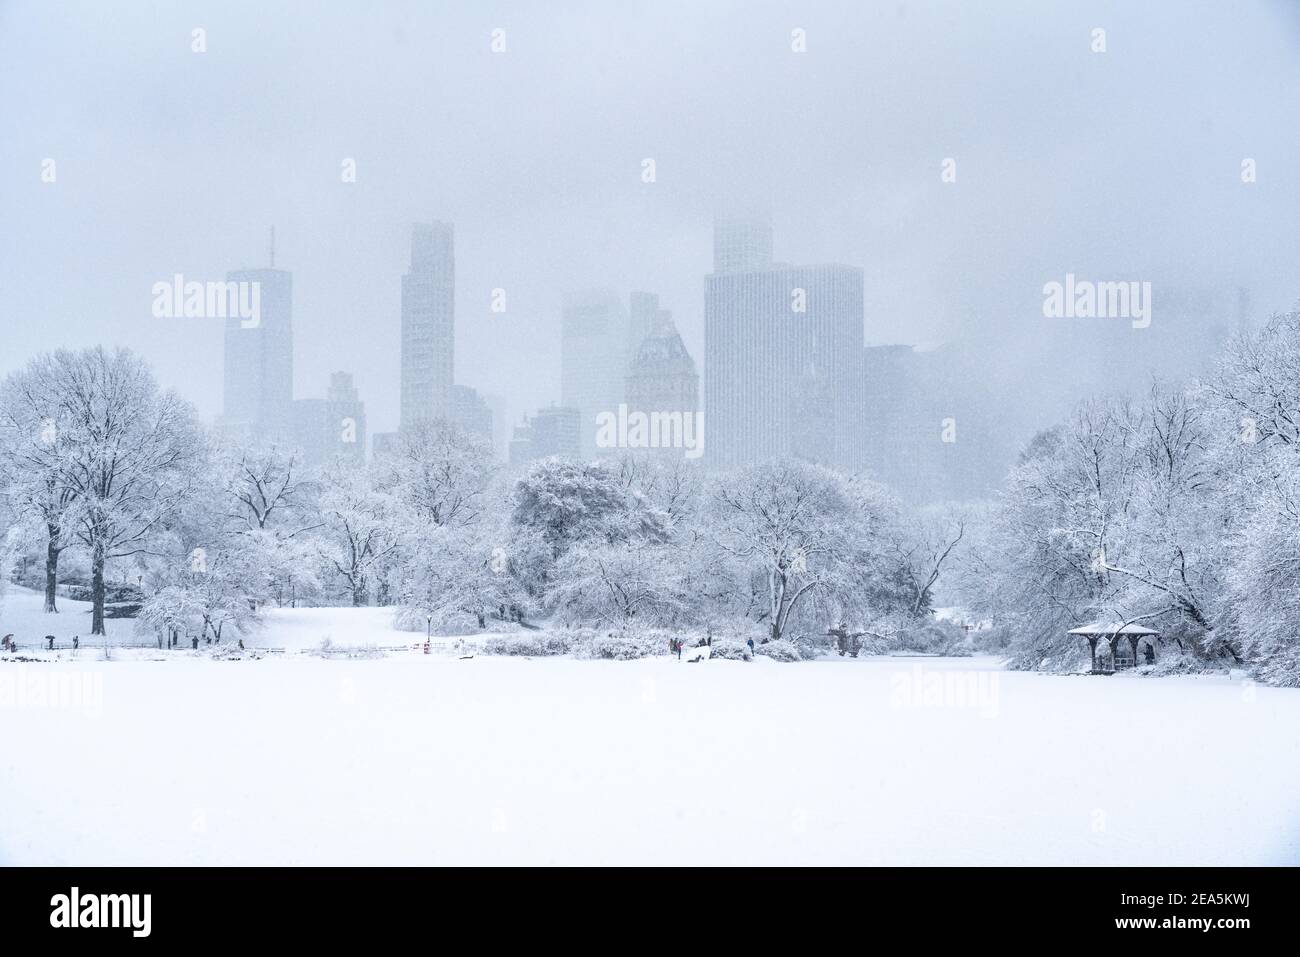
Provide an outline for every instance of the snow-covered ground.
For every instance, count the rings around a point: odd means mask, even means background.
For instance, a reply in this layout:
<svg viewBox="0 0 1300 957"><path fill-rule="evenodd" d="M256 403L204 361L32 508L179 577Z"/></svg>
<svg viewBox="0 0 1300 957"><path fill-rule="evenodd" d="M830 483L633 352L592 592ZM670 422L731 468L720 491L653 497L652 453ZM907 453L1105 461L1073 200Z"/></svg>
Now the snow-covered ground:
<svg viewBox="0 0 1300 957"><path fill-rule="evenodd" d="M271 608L263 610L261 626L245 639L246 646L252 648L273 648L293 652L318 648L327 640L336 646L388 648L423 643L424 632L400 631L393 627L394 608L365 608ZM104 639L91 636L91 604L62 597L57 598L58 614L44 614L42 593L10 584L0 601L0 635L12 633L21 650L43 649L45 635L55 635L57 645L69 645L74 636L79 637L83 648L99 648ZM110 619L104 623L111 645L117 643L132 645L157 641L149 632L136 633L134 619ZM494 632L472 636L475 641L482 641ZM445 644L449 639L434 635L436 643Z"/></svg>
<svg viewBox="0 0 1300 957"><path fill-rule="evenodd" d="M293 655L225 662L185 652L104 659L84 650L48 663L0 662L0 864L670 864L1300 864L1300 692L1260 688L1229 678L1061 677L1003 672L992 659L834 659L814 663L536 660L399 653L380 659L326 659ZM345 610L292 612L260 638L266 645L317 644L323 628L336 644L388 644L381 612Z"/></svg>

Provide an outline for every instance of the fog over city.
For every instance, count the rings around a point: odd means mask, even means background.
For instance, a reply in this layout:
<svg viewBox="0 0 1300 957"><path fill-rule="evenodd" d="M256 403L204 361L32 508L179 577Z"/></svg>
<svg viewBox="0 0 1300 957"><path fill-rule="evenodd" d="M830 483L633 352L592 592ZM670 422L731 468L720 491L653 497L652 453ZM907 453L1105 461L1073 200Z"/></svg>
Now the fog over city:
<svg viewBox="0 0 1300 957"><path fill-rule="evenodd" d="M0 894L8 944L28 927L174 939L295 940L311 929L429 937L436 917L495 930L498 916L627 915L627 900L663 894L663 867L744 867L725 898L766 904L756 867L891 867L869 883L868 914L894 929L997 928L1010 941L1144 930L1266 930L1286 893L1258 893L1253 876L1300 860L1300 0L366 0L0 0ZM644 889L607 881L609 900L558 880L490 888L494 867L656 867ZM811 907L781 891L793 923L833 897L799 871ZM252 868L336 866L330 887ZM898 880L901 867L964 868L948 882ZM10 865L41 870L14 894L4 880ZM240 866L241 907L231 907L224 867ZM422 886L420 868L475 867Z"/></svg>
<svg viewBox="0 0 1300 957"><path fill-rule="evenodd" d="M292 272L295 397L323 395L331 371L352 372L373 433L397 428L401 277L409 266L412 223L436 220L455 224L455 380L505 400L504 430L560 396L560 316L565 294L592 289L657 292L705 377L703 279L712 269L713 217L736 207L769 213L777 262L860 266L866 343L958 346L980 377L1007 385L989 404L1006 409L999 439L1011 450L1099 381L1190 375L1215 338L1289 307L1300 295L1295 219L1300 200L1293 158L1300 149L1300 7L1287 3L1080 4L1026 3L617 3L334 6L229 2L179 4L0 4L0 217L7 240L0 264L4 335L0 373L12 372L41 350L106 343L135 349L208 418L222 413L222 321L153 316L150 287L173 276L220 281L230 270L267 266L273 225L276 267ZM1152 325L1044 318L1043 285L1067 276L1152 283ZM193 29L206 30L206 52L191 50ZM41 180L45 159L57 162L57 182ZM505 312L491 310L493 290L505 291ZM1243 160L1255 161L1255 181L1243 183ZM1093 50L1095 28L1105 29L1105 53ZM339 175L344 161L355 161L355 183ZM1144 353L1143 338L1177 347ZM1079 349L1109 339L1118 349Z"/></svg>

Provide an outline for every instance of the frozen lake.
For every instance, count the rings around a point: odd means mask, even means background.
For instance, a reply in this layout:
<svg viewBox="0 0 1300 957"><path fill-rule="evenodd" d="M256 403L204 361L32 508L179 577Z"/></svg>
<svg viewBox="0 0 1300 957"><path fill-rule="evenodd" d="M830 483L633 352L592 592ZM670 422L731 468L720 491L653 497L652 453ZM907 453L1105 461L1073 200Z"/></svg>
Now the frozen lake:
<svg viewBox="0 0 1300 957"><path fill-rule="evenodd" d="M81 660L1 665L0 756L0 862L10 864L1295 864L1300 863L1300 694L1226 678L1059 677L1004 672L988 659L838 659L798 664L648 660L629 662L398 655L376 660L328 660L299 656L223 662L178 653L165 661L103 660L83 649ZM62 693L62 708L37 700Z"/></svg>

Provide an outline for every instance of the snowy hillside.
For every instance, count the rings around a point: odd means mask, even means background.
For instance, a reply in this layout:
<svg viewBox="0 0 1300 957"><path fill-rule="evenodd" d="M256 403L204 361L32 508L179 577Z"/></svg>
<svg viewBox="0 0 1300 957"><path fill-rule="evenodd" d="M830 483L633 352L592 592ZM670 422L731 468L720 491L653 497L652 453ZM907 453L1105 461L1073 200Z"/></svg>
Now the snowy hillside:
<svg viewBox="0 0 1300 957"><path fill-rule="evenodd" d="M31 648L44 645L44 635L54 635L59 644L69 643L74 636L79 636L84 643L91 644L91 606L89 602L81 602L59 597L57 601L58 614L46 614L43 609L43 594L24 587L9 583L0 599L0 635L12 634L20 647ZM104 624L111 640L130 643L139 640L134 633L134 619L108 619Z"/></svg>

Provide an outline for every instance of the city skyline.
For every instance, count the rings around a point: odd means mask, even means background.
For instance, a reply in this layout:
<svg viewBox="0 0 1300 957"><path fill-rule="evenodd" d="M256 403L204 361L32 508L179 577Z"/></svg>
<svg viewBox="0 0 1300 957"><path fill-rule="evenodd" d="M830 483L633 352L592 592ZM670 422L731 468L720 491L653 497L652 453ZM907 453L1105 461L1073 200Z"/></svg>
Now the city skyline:
<svg viewBox="0 0 1300 957"><path fill-rule="evenodd" d="M1255 321L1294 302L1292 209L1300 208L1300 187L1285 171L1300 129L1293 98L1259 95L1294 72L1298 15L1284 4L1253 4L1235 13L1202 4L1193 20L1169 25L1157 11L1104 3L1094 16L1108 28L1109 50L1093 54L1088 31L1098 25L1056 4L1030 19L1013 12L814 3L792 12L758 6L743 18L726 4L657 15L630 34L614 10L565 19L490 4L474 12L384 11L305 20L238 3L197 5L154 23L144 11L91 11L71 24L34 4L0 8L0 89L7 91L6 135L0 138L0 206L19 241L0 264L0 288L14 317L0 371L11 371L40 349L101 343L134 347L209 418L222 409L221 322L152 318L149 287L177 273L212 281L245 264L263 262L267 226L278 225L277 266L294 272L295 395L316 395L331 371L352 371L376 431L396 429L401 392L390 362L400 343L400 276L409 264L410 224L437 218L458 224L456 379L507 401L512 422L558 397L562 297L593 285L657 292L669 306L688 351L703 361L703 278L712 268L711 224L721 205L770 211L776 261L848 263L862 268L868 344L991 341L1004 354L1032 351L1048 387L1070 366L1072 328L1042 321L1041 285L1068 272L1152 280L1157 293L1250 290ZM76 48L82 70L55 76L32 53L56 42ZM189 50L194 27L207 28L206 53ZM1257 182L1241 183L1242 159L1258 162ZM491 30L506 30L506 52L492 53ZM280 70L287 48L296 50L292 82ZM806 53L790 50L795 26L806 32ZM44 159L57 163L57 181L41 181ZM506 312L492 312L493 290L505 290ZM1196 68L1204 56L1222 64L1212 76ZM941 180L945 158L955 159L955 182ZM1016 62L1017 70L985 71L988 62ZM87 233L114 239L87 246Z"/></svg>
<svg viewBox="0 0 1300 957"><path fill-rule="evenodd" d="M175 941L224 929L243 942L355 927L373 939L431 922L383 884L387 867L420 890L420 867L992 868L976 890L885 895L889 923L941 910L954 928L1015 898L1012 935L1039 942L1060 929L1268 931L1248 870L1299 864L1300 712L1300 102L1300 0L634 0L313 2L0 0L0 446L0 712L7 726L0 864L44 869L7 901L13 940L73 930ZM303 891L251 918L228 905L214 867L363 868L361 900L314 917ZM1082 896L1045 886L1043 867L1089 869ZM1150 894L1139 866L1175 875Z"/></svg>

